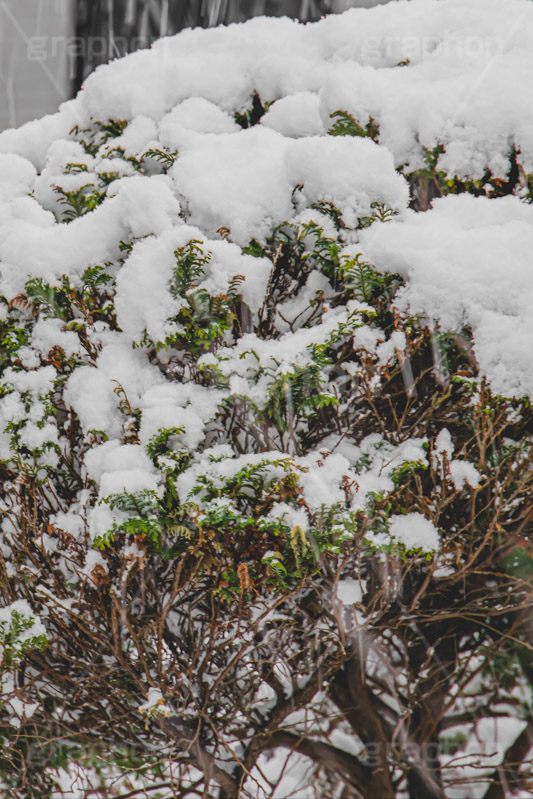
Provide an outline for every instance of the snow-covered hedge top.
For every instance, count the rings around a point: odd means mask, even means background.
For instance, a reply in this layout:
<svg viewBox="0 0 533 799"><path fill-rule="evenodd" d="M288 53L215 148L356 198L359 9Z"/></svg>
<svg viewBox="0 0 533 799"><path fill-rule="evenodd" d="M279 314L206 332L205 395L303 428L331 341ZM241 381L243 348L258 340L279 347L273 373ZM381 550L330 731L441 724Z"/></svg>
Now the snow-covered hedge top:
<svg viewBox="0 0 533 799"><path fill-rule="evenodd" d="M326 505L358 513L370 497L393 491L398 470L409 464L428 468L425 437L391 441L371 430L351 442L350 391L380 392L390 369L401 368L409 396L414 395L404 354L408 350L406 313L416 313L428 327L472 336L474 350L465 342L471 369L475 359L495 392L511 398L533 393L531 334L533 216L527 175L533 170L533 142L528 88L533 77L533 17L529 0L416 0L351 12L306 27L286 19L259 19L222 29L188 31L95 71L77 97L55 115L0 135L0 317L8 357L2 364L0 456L14 473L24 469L62 481L66 472L79 467L80 479L66 513L57 509L53 523L75 535L88 517L92 536L101 542L121 529L155 536L158 501L194 501L197 524L249 524L251 510L244 498L239 508L229 498L248 480L270 496L265 524L305 532ZM421 536L407 535L403 524L384 525L386 534L426 549L436 546L438 532L415 513L410 520ZM451 192L424 215L409 209L409 180ZM459 489L478 486L478 474L460 458L444 466ZM514 196L493 198L511 168L518 171ZM336 437L325 409L336 407L344 416ZM191 532L167 507L166 528ZM143 494L146 504L132 503L123 496ZM383 543L384 529L377 529L368 539ZM333 515L341 528L353 517ZM134 526L127 528L133 512L141 513ZM283 500L289 480L293 501Z"/></svg>
<svg viewBox="0 0 533 799"><path fill-rule="evenodd" d="M254 91L266 102L275 102L262 122L262 134L268 143L266 128L290 137L322 135L331 125L329 114L343 108L365 123L371 115L380 126L380 143L392 153L397 167L409 163L411 171L423 165L424 150L443 142L447 150L439 165L451 176L480 179L487 165L498 178L506 176L510 146L520 150L525 172L533 172L533 112L529 98L533 65L533 15L529 0L410 0L367 10L352 10L305 27L288 19L256 19L227 27L190 30L155 43L150 51L142 51L98 70L87 80L83 93L73 102L65 104L59 116L28 124L20 133L6 132L0 140L0 150L19 152L42 168L49 144L66 135L75 123L86 127L92 119L138 119L135 129L129 131L124 142L135 153L150 139L158 137L165 146L195 149L198 141L194 133L222 134L239 132L232 115L246 108Z"/></svg>
<svg viewBox="0 0 533 799"><path fill-rule="evenodd" d="M425 170L432 155L439 175L451 180L471 181L504 179L514 156L521 172L519 195L528 196L527 175L533 171L533 110L529 100L533 71L533 14L530 0L411 0L365 10L353 10L306 27L288 19L259 19L225 28L188 31L95 71L76 100L64 104L59 113L0 136L0 179L0 247L2 291L9 300L20 292L29 275L54 280L64 274L78 276L87 265L101 263L115 253L118 240L149 235L160 237L136 250L119 285L120 325L128 331L161 324L170 310L164 296L167 272L160 253L186 237L179 214L209 237L228 227L232 241L244 247L253 238L263 240L273 228L317 201L334 201L350 228L369 211L374 200L403 212L396 222L356 237L357 245L375 265L412 277L402 302L445 327L472 326L479 364L497 392L519 396L533 391L530 312L533 302L533 279L530 264L533 210L514 197L494 202L468 196L437 201L433 213L417 218L406 210L408 187L395 168L407 175ZM124 177L108 186L105 204L72 225L59 224L49 211L58 209L57 184L67 192L110 175ZM217 271L246 273L246 301L257 304L267 275L260 268L219 242L216 255ZM129 123L122 133L88 154L70 132L110 118ZM158 147L180 155L167 176L139 177L129 160ZM327 136L341 109L363 126L374 125L373 139ZM251 109L255 92L265 112L257 125L243 130L234 117ZM157 254L158 268L147 274L142 264ZM81 164L77 174L63 175L68 164Z"/></svg>

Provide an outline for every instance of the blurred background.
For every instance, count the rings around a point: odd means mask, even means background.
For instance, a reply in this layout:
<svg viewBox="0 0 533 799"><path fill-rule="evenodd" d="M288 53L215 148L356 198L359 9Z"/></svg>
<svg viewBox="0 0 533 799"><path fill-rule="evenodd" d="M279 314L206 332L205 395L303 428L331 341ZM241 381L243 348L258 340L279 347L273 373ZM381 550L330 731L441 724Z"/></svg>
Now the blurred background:
<svg viewBox="0 0 533 799"><path fill-rule="evenodd" d="M85 79L96 66L137 49L149 46L157 38L175 33L186 27L208 27L240 21L260 15L293 17L305 22L317 20L325 14L341 12L351 7L372 7L391 0L0 0L0 129L19 126L25 122L55 111L60 103L75 94Z"/></svg>

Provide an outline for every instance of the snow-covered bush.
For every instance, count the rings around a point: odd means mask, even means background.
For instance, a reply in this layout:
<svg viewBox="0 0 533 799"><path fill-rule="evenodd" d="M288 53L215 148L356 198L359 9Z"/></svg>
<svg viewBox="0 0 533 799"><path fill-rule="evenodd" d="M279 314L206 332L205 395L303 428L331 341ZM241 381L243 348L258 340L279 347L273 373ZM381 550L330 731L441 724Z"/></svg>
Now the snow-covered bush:
<svg viewBox="0 0 533 799"><path fill-rule="evenodd" d="M326 19L312 26L267 18L212 31L189 31L96 71L77 98L53 116L0 135L0 478L2 482L0 557L5 614L19 602L41 618L2 689L0 778L18 797L59 796L77 762L76 787L105 797L118 776L124 789L142 788L145 772L179 796L478 797L487 783L523 788L532 773L518 770L528 751L531 677L531 425L532 187L533 155L526 87L533 74L530 0L414 0ZM511 7L524 22L503 35Z"/></svg>

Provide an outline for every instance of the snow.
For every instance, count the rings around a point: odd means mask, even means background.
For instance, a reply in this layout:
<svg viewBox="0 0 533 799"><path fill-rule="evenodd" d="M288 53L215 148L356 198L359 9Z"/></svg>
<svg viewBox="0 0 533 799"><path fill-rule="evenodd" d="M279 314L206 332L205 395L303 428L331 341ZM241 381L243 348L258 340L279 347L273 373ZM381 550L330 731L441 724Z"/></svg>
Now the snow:
<svg viewBox="0 0 533 799"><path fill-rule="evenodd" d="M77 122L77 104L75 99L62 104L57 113L48 115L39 119L30 121L17 129L9 129L0 133L0 153L15 153L31 161L38 170L42 169L45 163L48 149L56 140L66 138Z"/></svg>
<svg viewBox="0 0 533 799"><path fill-rule="evenodd" d="M45 217L45 224L28 219L9 220L9 224L0 229L0 256L2 260L0 288L5 295L11 298L21 292L26 279L31 276L44 278L52 282L62 274L79 275L87 266L101 264L118 252L118 242L132 236L145 236L151 234L159 234L173 226L180 210L179 203L171 191L170 182L165 176L144 177L143 175L120 179L114 183L108 200L92 212L67 224L54 224L53 218Z"/></svg>
<svg viewBox="0 0 533 799"><path fill-rule="evenodd" d="M407 211L401 222L394 220L385 225L373 226L361 234L361 244L365 257L379 268L400 273L408 278L407 287L400 292L395 304L428 318L445 330L460 330L466 325L472 329L474 349L482 374L487 377L494 391L505 396L531 395L533 391L533 323L531 313L533 305L533 272L530 255L533 244L533 206L522 203L517 197L491 199L464 195L451 195L435 200L432 210L424 214Z"/></svg>
<svg viewBox="0 0 533 799"><path fill-rule="evenodd" d="M396 164L420 164L423 150L442 141L448 149L442 163L450 174L481 174L486 165L500 173L507 162L510 144L520 149L529 173L533 157L532 116L528 93L533 65L533 17L528 0L431 0L410 0L368 10L355 10L302 27L287 19L258 19L221 29L185 31L178 37L157 41L150 51L141 51L102 67L89 77L79 98L63 105L60 113L23 127L21 135L9 130L0 136L0 151L18 152L42 165L49 142L67 136L76 122L85 127L91 118L141 120L134 144L152 137L154 121L156 125L183 104L175 124L206 132L230 127L232 113L248 108L254 88L264 101L288 102L265 115L288 137L321 133L315 107L318 102L323 126L330 127L329 113L342 109L355 113L363 124L371 114L380 125L380 142L393 153ZM213 106L230 116L224 122ZM395 66L409 59L407 66Z"/></svg>
<svg viewBox="0 0 533 799"><path fill-rule="evenodd" d="M100 551L92 549L87 552L84 567L79 571L83 574L90 576L103 572L105 575L108 571L108 565ZM96 566L96 572L94 571Z"/></svg>
<svg viewBox="0 0 533 799"><path fill-rule="evenodd" d="M194 450L203 438L204 432L204 427L214 415L223 395L204 387L191 384L168 384L156 386L149 389L144 393L141 401L142 415L139 437L142 444L146 445L161 429L179 428L181 432L176 433L176 437L180 444Z"/></svg>
<svg viewBox="0 0 533 799"><path fill-rule="evenodd" d="M504 716L493 718L479 717L473 728L467 731L467 740L461 752L460 767L453 762L457 760L457 755L446 753L442 755L442 761L450 770L451 774L460 773L464 782L462 787L458 785L453 792L453 799L482 799L490 785L489 780L483 781L483 777L491 777L494 769L502 762L506 749L512 745L527 724L522 718ZM463 790L468 788L468 794ZM528 796L525 792L524 799Z"/></svg>
<svg viewBox="0 0 533 799"><path fill-rule="evenodd" d="M453 455L455 448L449 430L443 428L440 432L435 440L435 451L432 457L434 468L438 469L443 465L445 473L447 472L456 489L461 490L466 484L474 489L479 487L481 476L479 472L471 462L460 459L454 459Z"/></svg>
<svg viewBox="0 0 533 799"><path fill-rule="evenodd" d="M532 392L530 307L533 293L528 257L531 247L532 209L514 196L498 200L462 195L437 200L429 213L417 216L405 210L408 186L395 167L408 171L422 166L425 150L443 144L438 167L449 175L476 179L488 169L503 178L509 169L509 153L513 146L526 173L533 170L532 110L527 96L533 73L533 13L527 0L413 0L347 12L303 27L288 19L258 19L220 29L187 31L95 71L76 100L64 104L56 114L0 134L2 189L0 209L1 290L9 299L20 292L29 274L53 281L65 273L76 279L82 269L117 254L117 242L128 238L159 237L187 222L215 240L218 228L227 227L235 244L246 245L251 238L264 239L275 225L292 218L316 201L335 201L351 228L376 199L402 212L395 222L371 227L359 237L370 261L410 277L401 299L405 306L447 329L472 326L476 358L495 391L515 397ZM68 225L56 224L45 208L58 209L53 185L78 186L117 166L114 150L136 158L159 144L179 152L169 175L138 176L129 164L109 187L104 205ZM163 269L152 288L136 254L130 269L149 295L143 327L163 338L171 309ZM129 122L121 135L104 143L95 157L86 155L70 131L109 117ZM336 110L346 110L364 126L372 116L379 128L378 143L362 138L325 136ZM233 114L250 109L254 90L268 107L259 125L242 131ZM89 173L60 175L67 162L86 163ZM148 261L160 246L156 240L141 251ZM241 271L253 282L251 259ZM390 344L378 353L381 361L391 356ZM266 278L262 273L253 294L258 296ZM293 198L294 187L304 185Z"/></svg>
<svg viewBox="0 0 533 799"><path fill-rule="evenodd" d="M26 599L19 599L4 607L0 608L0 632L3 629L7 631L12 623L14 613L18 614L25 620L31 619L32 623L28 629L20 631L17 635L15 642L22 643L38 636L46 635L46 629L40 619L34 612Z"/></svg>
<svg viewBox="0 0 533 799"><path fill-rule="evenodd" d="M431 552L439 548L440 540L439 533L433 524L420 513L413 512L405 515L391 515L389 519L389 528L390 536L396 541L403 544L408 551L418 549L427 552Z"/></svg>
<svg viewBox="0 0 533 799"><path fill-rule="evenodd" d="M323 460L318 460L314 454L301 459L301 463L308 469L301 475L300 480L307 504L313 510L318 510L323 505L329 505L336 502L344 503L346 496L341 484L345 475L350 475L350 464L347 458L339 454L331 454Z"/></svg>
<svg viewBox="0 0 533 799"><path fill-rule="evenodd" d="M123 133L119 136L111 139L102 146L101 151L103 155L107 155L116 150L121 150L126 158L132 157L136 157L146 149L150 143L155 141L157 137L157 128L153 120L145 116L139 116L132 120Z"/></svg>
<svg viewBox="0 0 533 799"><path fill-rule="evenodd" d="M116 509L111 510L109 506L105 504L100 504L91 508L88 513L88 524L91 537L94 541L105 538L115 526L120 527L120 523L128 519L127 514Z"/></svg>
<svg viewBox="0 0 533 799"><path fill-rule="evenodd" d="M16 697L11 697L9 700L9 706L15 717L10 718L9 722L12 726L16 726L18 727L23 720L31 718L39 706L39 703L27 703Z"/></svg>
<svg viewBox="0 0 533 799"><path fill-rule="evenodd" d="M160 689L153 687L149 687L148 694L146 702L142 703L139 707L140 712L148 714L160 714L166 716L171 715L172 709L167 705Z"/></svg>
<svg viewBox="0 0 533 799"><path fill-rule="evenodd" d="M235 457L230 445L218 445L218 446L205 449L202 453L197 453L190 467L176 478L175 485L182 502L191 497L196 502L202 503L203 498L201 493L197 496L191 495L191 492L197 484L198 476L205 475L217 486L222 486L224 481L235 476L240 470L249 466L263 466L265 473L270 480L284 476L285 470L290 464L292 459L285 453L277 451L245 454Z"/></svg>
<svg viewBox="0 0 533 799"><path fill-rule="evenodd" d="M84 525L83 519L79 513L76 513L75 509L71 509L71 512L60 512L50 517L50 521L53 526L72 535L74 538L80 538L82 534Z"/></svg>
<svg viewBox="0 0 533 799"><path fill-rule="evenodd" d="M21 433L21 442L30 449L42 448L45 443L52 443L59 444L58 431L55 425L48 423L41 427L34 424L26 424Z"/></svg>
<svg viewBox="0 0 533 799"><path fill-rule="evenodd" d="M369 459L369 463L358 471L355 477L354 496L351 507L355 510L363 509L370 493L380 494L392 491L394 486L392 475L395 469L407 464L424 467L428 464L424 446L424 439L409 439L395 446L384 440L380 435L372 434L364 438L352 456L355 461L364 456Z"/></svg>
<svg viewBox="0 0 533 799"><path fill-rule="evenodd" d="M157 473L143 447L135 444L120 444L119 440L114 439L95 447L87 453L85 464L88 476L99 485L99 494L100 498L123 493L134 493L147 490L157 492L159 488L159 481Z"/></svg>
<svg viewBox="0 0 533 799"><path fill-rule="evenodd" d="M123 331L134 340L140 339L145 330L154 341L163 341L172 331L172 325L169 321L170 317L175 316L179 310L180 304L169 292L168 288L175 264L174 249L184 242L180 229L169 234L157 238L151 237L137 242L117 279L117 292L115 302L118 321Z"/></svg>
<svg viewBox="0 0 533 799"><path fill-rule="evenodd" d="M309 91L301 91L282 98L273 103L262 118L261 124L278 132L287 137L299 138L303 136L319 136L327 132L320 114L320 103L318 95Z"/></svg>
<svg viewBox="0 0 533 799"><path fill-rule="evenodd" d="M252 237L263 239L272 228L292 215L291 196L292 188L285 174L283 161L286 145L284 137L274 131L258 128L230 134L206 134L182 146L179 158L172 170L175 185L187 198L191 222L212 235L222 226L229 226L233 240L245 245Z"/></svg>
<svg viewBox="0 0 533 799"><path fill-rule="evenodd" d="M120 219L129 229L134 239L153 234L157 235L171 228L179 220L180 206L172 190L171 181L164 175L155 175L150 178L143 176L136 175L131 177L124 177L114 182L108 191L110 197L117 196Z"/></svg>
<svg viewBox="0 0 533 799"><path fill-rule="evenodd" d="M64 324L63 320L54 318L42 318L37 320L32 332L31 349L29 347L22 352L22 355L25 359L25 363L30 369L32 365L37 367L39 362L33 363L28 360L31 357L35 358L37 353L43 356L47 355L53 347L59 346L64 350L66 357L70 357L74 354L82 355L83 348L77 334L73 331L64 330Z"/></svg>
<svg viewBox="0 0 533 799"><path fill-rule="evenodd" d="M173 296L170 289L174 271L177 265L175 251L192 240L199 242L204 252L211 255L204 279L199 280L197 285L216 295L226 293L232 276L242 273L247 277L238 289L244 300L253 311L257 310L264 297L264 292L271 266L269 261L244 254L239 247L226 241L208 240L199 228L177 222L177 226L154 237L145 238L135 243L131 252L117 278L117 290L115 304L119 324L122 330L134 340L139 340L145 331L155 342L162 341L179 330L172 320L186 301Z"/></svg>
<svg viewBox="0 0 533 799"><path fill-rule="evenodd" d="M273 519L280 519L291 528L297 526L305 531L309 526L309 520L307 514L304 510L295 508L284 502L276 502L272 507L266 518Z"/></svg>
<svg viewBox="0 0 533 799"><path fill-rule="evenodd" d="M18 197L21 197L29 194L33 187L37 173L32 163L26 159L16 154L0 154L0 203L8 202Z"/></svg>
<svg viewBox="0 0 533 799"><path fill-rule="evenodd" d="M448 429L443 428L436 437L435 442L435 451L442 458L445 454L449 461L451 460L455 447L453 443L451 435Z"/></svg>
<svg viewBox="0 0 533 799"><path fill-rule="evenodd" d="M146 490L151 491L156 491L159 484L158 477L141 468L132 468L123 470L118 469L110 473L104 473L100 482L100 489L102 496L109 496L124 493L128 493L132 494Z"/></svg>
<svg viewBox="0 0 533 799"><path fill-rule="evenodd" d="M361 313L368 309L366 304L350 300L345 306L325 310L321 317L320 323L312 327L299 329L294 332L287 332L278 339L262 339L254 333L243 334L235 346L221 349L217 354L219 368L224 375L232 376L231 391L237 395L244 384L240 379L255 374L259 368L272 370L278 374L293 371L294 365L305 366L312 362L311 354L313 346L324 342L344 324L351 320L359 319ZM263 377L254 388L247 389L257 402L265 401L265 386L267 378ZM213 355L207 355L200 358L200 363L207 364L213 362Z"/></svg>
<svg viewBox="0 0 533 799"><path fill-rule="evenodd" d="M85 431L92 430L104 431L111 439L122 433L124 419L119 410L119 399L114 391L120 386L124 389L133 408L138 407L141 396L150 388L165 381L157 367L152 366L142 351L133 349L125 340L112 340L102 348L95 367L87 365L81 366L75 370L68 380L64 395L66 405L75 410Z"/></svg>
<svg viewBox="0 0 533 799"><path fill-rule="evenodd" d="M177 105L159 122L159 139L166 146L170 147L179 146L180 141L179 137L188 131L193 131L197 133L210 133L215 134L239 132L241 129L230 114L221 109L218 105L202 97L190 97Z"/></svg>
<svg viewBox="0 0 533 799"><path fill-rule="evenodd" d="M4 424L9 422L16 423L21 421L26 417L27 413L25 407L19 397L15 393L7 395L0 400L0 411Z"/></svg>
<svg viewBox="0 0 533 799"><path fill-rule="evenodd" d="M3 373L3 381L21 393L26 392L31 392L40 396L45 396L50 391L57 376L56 369L50 365L42 368L25 372L15 370L11 368L7 368Z"/></svg>
<svg viewBox="0 0 533 799"><path fill-rule="evenodd" d="M334 201L345 214L348 224L354 224L357 217L370 213L370 203L377 200L393 207L404 207L407 203L407 186L401 177L396 174L391 154L371 141L346 137L338 138L315 136L293 141L266 127L259 126L237 133L210 134L190 136L181 143L180 155L171 172L177 188L186 198L191 222L212 235L222 226L229 227L233 240L244 246L253 238L261 240L276 226L293 215L292 196L295 187L300 184L306 204L321 201Z"/></svg>
<svg viewBox="0 0 533 799"><path fill-rule="evenodd" d="M466 484L473 488L479 487L480 481L480 475L476 468L470 462L459 460L453 460L450 464L450 471L453 482L456 488L460 489Z"/></svg>
<svg viewBox="0 0 533 799"><path fill-rule="evenodd" d="M349 577L345 577L337 583L337 595L340 601L345 605L353 605L361 601L363 595L359 581Z"/></svg>

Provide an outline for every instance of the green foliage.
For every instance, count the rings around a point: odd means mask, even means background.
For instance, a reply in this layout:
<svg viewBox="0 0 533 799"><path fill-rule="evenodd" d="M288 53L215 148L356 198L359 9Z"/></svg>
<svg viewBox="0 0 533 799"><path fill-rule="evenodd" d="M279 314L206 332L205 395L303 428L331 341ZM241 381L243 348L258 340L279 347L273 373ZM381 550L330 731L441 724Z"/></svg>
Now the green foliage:
<svg viewBox="0 0 533 799"><path fill-rule="evenodd" d="M350 640L331 613L334 586L346 578L360 580L366 592L356 608L382 645L392 629L408 665L417 623L438 648L442 629L457 653L457 619L462 619L471 651L491 659L490 645L499 628L510 647L480 674L486 683L510 692L521 686L532 662L523 628L508 634L510 614L526 606L532 571L528 547L531 459L529 402L492 396L477 373L470 332L430 330L424 320L401 313L394 301L401 277L380 272L357 251L358 230L391 221L399 212L379 202L349 227L333 201L313 202L303 225L295 218L277 226L263 241L252 240L241 252L262 259L264 279L242 294L238 249L233 245L236 272L223 283L208 244L194 238L176 249L166 290L174 310L157 342L146 331L139 343L118 327L115 311L116 279L136 240L118 241L107 262L52 282L33 276L18 297L1 301L0 371L10 370L0 389L3 437L10 449L0 464L7 530L16 529L7 580L30 591L47 590L59 599L57 613L49 627L55 637L50 660L59 675L72 670L73 692L63 706L53 692L38 713L34 736L60 738L37 724L73 705L76 725L93 734L117 725L110 735L145 735L136 700L147 684L160 683L183 715L212 722L238 705L228 687L234 679L243 706L254 696L242 674L225 676L229 631L250 631L258 606L276 608L276 615L249 636L251 661L268 671L274 659L260 641L271 632L304 664L319 662L325 686L345 663ZM178 153L155 149L127 159L117 140L127 123L110 121L73 134L97 158L120 158L147 174L172 168ZM102 495L86 453L105 469L120 471L134 453L149 464L157 490L125 491ZM112 418L106 430L89 430L71 407L79 365L82 379L94 369L103 406L111 399ZM390 537L391 517L415 512L438 527L443 547L436 554L409 548ZM450 430L457 457L474 465L481 475L479 488L456 488L447 471L434 465L434 440L444 426ZM93 210L119 172L111 171L71 195L61 190L68 222ZM101 351L116 343L143 347L115 380ZM334 113L332 135L379 137L373 119L364 128L349 113ZM444 186L439 146L428 152L419 178ZM153 430L153 405L164 395L161 407L183 408L183 417L162 413L161 429L147 442L146 429ZM47 352L33 336L33 327L41 321L64 342ZM238 120L243 127L257 124L268 105L258 98ZM13 640L31 641L23 629L8 641L6 664L32 652L17 650ZM55 367L46 389L26 389L42 366ZM109 521L108 529L92 542L92 512ZM207 723L197 734L210 757L216 747ZM440 560L462 572L460 581L439 577ZM202 651L212 645L209 655L224 685L215 687ZM114 760L140 772L148 760L119 755ZM130 378L136 366L153 377L154 389ZM63 767L78 753L50 753L52 767ZM83 567L93 542L102 554L92 570ZM0 724L0 736L11 753L18 745ZM306 191L296 186L293 206L299 215ZM70 163L64 173L82 175L90 170L83 164ZM101 685L110 686L111 707L100 705ZM85 693L86 675L97 681L96 698ZM316 614L321 624L318 643L309 643ZM151 727L154 750L165 734ZM33 447L48 425L54 435ZM439 379L437 360L446 367L446 379ZM255 287L265 285L264 298L255 297ZM32 668L39 669L39 639ZM20 689L31 693L35 685L29 680Z"/></svg>
<svg viewBox="0 0 533 799"><path fill-rule="evenodd" d="M263 102L257 93L255 91L252 97L252 105L244 111L235 113L235 120L243 129L247 129L258 124L268 109L272 102Z"/></svg>
<svg viewBox="0 0 533 799"><path fill-rule="evenodd" d="M462 731L458 731L453 734L440 737L440 751L444 754L453 756L463 751L468 741L468 736Z"/></svg>
<svg viewBox="0 0 533 799"><path fill-rule="evenodd" d="M211 260L211 254L204 252L202 248L202 242L195 240L191 240L184 246L177 249L174 254L176 259L176 265L173 278L172 291L176 296L184 297L188 291L192 289L204 277L206 269Z"/></svg>
<svg viewBox="0 0 533 799"><path fill-rule="evenodd" d="M379 135L379 128L372 116L363 128L350 113L341 109L330 114L330 118L336 120L328 132L331 136L345 136L368 137L375 141L378 141Z"/></svg>
<svg viewBox="0 0 533 799"><path fill-rule="evenodd" d="M197 480L197 484L190 494L195 496L202 495L203 499L209 501L226 497L235 503L242 510L251 510L255 507L264 505L268 496L272 504L276 501L274 497L279 490L287 491L290 495L296 491L295 481L296 477L292 469L294 462L290 457L272 459L265 457L258 462L248 464L239 469L235 473L223 479L221 484L208 475L200 475ZM277 474L280 470L285 474L282 478Z"/></svg>
<svg viewBox="0 0 533 799"><path fill-rule="evenodd" d="M319 201L311 204L311 208L318 211L323 215L329 217L332 221L337 231L340 231L346 227L342 218L342 214L332 201ZM374 207L374 203L372 203L372 207Z"/></svg>
<svg viewBox="0 0 533 799"><path fill-rule="evenodd" d="M67 191L59 186L55 186L55 192L62 198L61 203L65 208L63 212L61 221L66 222L70 222L90 212L104 201L106 194L106 190L102 191L95 187L94 184L90 183L74 191Z"/></svg>
<svg viewBox="0 0 533 799"><path fill-rule="evenodd" d="M110 530L102 536L95 538L94 545L102 549L113 543L117 535L122 533L136 537L142 540L146 539L153 544L159 543L161 530L159 499L156 493L150 489L133 493L112 494L105 498L104 502L113 510L117 510L124 514L130 514L125 518L121 518L120 522L115 522Z"/></svg>
<svg viewBox="0 0 533 799"><path fill-rule="evenodd" d="M20 362L18 358L18 353L21 348L28 345L30 334L30 325L27 320L22 321L20 317L21 315L16 306L8 304L4 297L0 297L0 305L6 307L7 317L0 319L0 376L7 367L11 367L16 370L20 368ZM0 386L0 395L2 390Z"/></svg>
<svg viewBox="0 0 533 799"><path fill-rule="evenodd" d="M70 318L71 298L69 295L70 291L70 284L68 278L64 277L62 287L54 287L47 283L41 278L34 278L27 281L25 288L27 297L29 301L34 307L37 313L41 313L44 318L58 318L65 321Z"/></svg>
<svg viewBox="0 0 533 799"><path fill-rule="evenodd" d="M300 571L301 564L309 549L309 544L304 530L300 526L296 525L291 530L289 541L294 557L297 570Z"/></svg>
<svg viewBox="0 0 533 799"><path fill-rule="evenodd" d="M293 430L299 421L308 417L322 408L339 404L337 398L327 390L318 365L311 364L289 371L272 373L272 379L268 386L266 402L264 408L265 417L274 423L280 431Z"/></svg>
<svg viewBox="0 0 533 799"><path fill-rule="evenodd" d="M156 466L160 465L162 458L168 459L176 456L178 454L170 447L170 439L175 436L178 436L184 432L184 428L173 427L160 430L150 441L147 446L147 451L150 457Z"/></svg>
<svg viewBox="0 0 533 799"><path fill-rule="evenodd" d="M368 227L376 221L379 221L383 223L389 221L399 214L399 210L388 208L386 204L375 201L370 206L373 211L372 215L368 217L363 217L359 222L359 227L364 228Z"/></svg>
<svg viewBox="0 0 533 799"><path fill-rule="evenodd" d="M363 260L360 252L353 256L342 252L342 242L325 235L322 227L316 222L311 221L300 226L297 231L297 240L301 241L312 237L312 246L302 255L303 259L317 266L330 280L344 302L351 298L373 303L377 309L381 307L380 298L388 300L393 292L395 282L397 286L401 280L398 275L378 272L371 264ZM373 202L374 214L367 226L377 220L386 222L394 216L395 212Z"/></svg>
<svg viewBox="0 0 533 799"><path fill-rule="evenodd" d="M122 135L129 124L127 120L108 120L106 121L95 121L91 128L81 129L77 124L69 133L74 136L80 142L88 154L92 156L97 155L99 148L109 140L116 138Z"/></svg>
<svg viewBox="0 0 533 799"><path fill-rule="evenodd" d="M162 166L165 173L175 164L178 153L176 151L168 152L161 149L149 149L143 153L142 159L143 161L149 158L159 162Z"/></svg>
<svg viewBox="0 0 533 799"><path fill-rule="evenodd" d="M417 472L417 470L425 470L428 468L428 464L422 460L412 461L406 460L399 466L394 468L391 473L391 478L396 486L404 488L409 485L410 480Z"/></svg>
<svg viewBox="0 0 533 799"><path fill-rule="evenodd" d="M110 120L107 122L97 122L96 124L100 131L104 141L121 136L123 134L129 123L127 120Z"/></svg>
<svg viewBox="0 0 533 799"><path fill-rule="evenodd" d="M375 269L372 265L367 262L362 260L362 256L359 252L354 257L344 256L341 261L340 267L340 271L347 287L357 299L360 299L366 302L370 302L378 292L382 291L386 284L386 278Z"/></svg>
<svg viewBox="0 0 533 799"><path fill-rule="evenodd" d="M198 285L201 281L211 260L211 254L203 251L201 242L192 240L175 251L176 265L170 287L171 294L177 299L181 300L181 308L178 314L170 320L176 331L159 342L152 342L146 334L137 346L154 346L158 349L173 347L186 350L195 357L211 350L221 343L225 333L231 329L236 318L235 310L239 299L238 288L244 277L236 274L230 282L226 293L212 296L204 287Z"/></svg>
<svg viewBox="0 0 533 799"><path fill-rule="evenodd" d="M79 332L85 329L84 324L92 324L98 319L107 321L111 326L115 326L112 294L114 281L112 275L106 271L107 267L99 266L89 267L83 272L80 286L74 287L67 276L63 276L60 285L54 286L46 282L41 278L33 278L25 283L25 297L21 294L20 301L33 307L33 315L45 318L58 318L69 324L65 328Z"/></svg>
<svg viewBox="0 0 533 799"><path fill-rule="evenodd" d="M510 648L495 652L492 647L487 646L483 666L481 672L482 677L487 681L488 686L497 685L502 693L516 689L523 679L523 675L520 660L514 648ZM524 703L526 713L529 709L526 702Z"/></svg>
<svg viewBox="0 0 533 799"><path fill-rule="evenodd" d="M13 668L29 652L33 650L43 650L48 644L48 638L44 632L33 633L30 632L35 625L35 618L22 613L18 610L12 609L10 621L0 618L0 643L3 648L2 658L0 664L0 670Z"/></svg>

